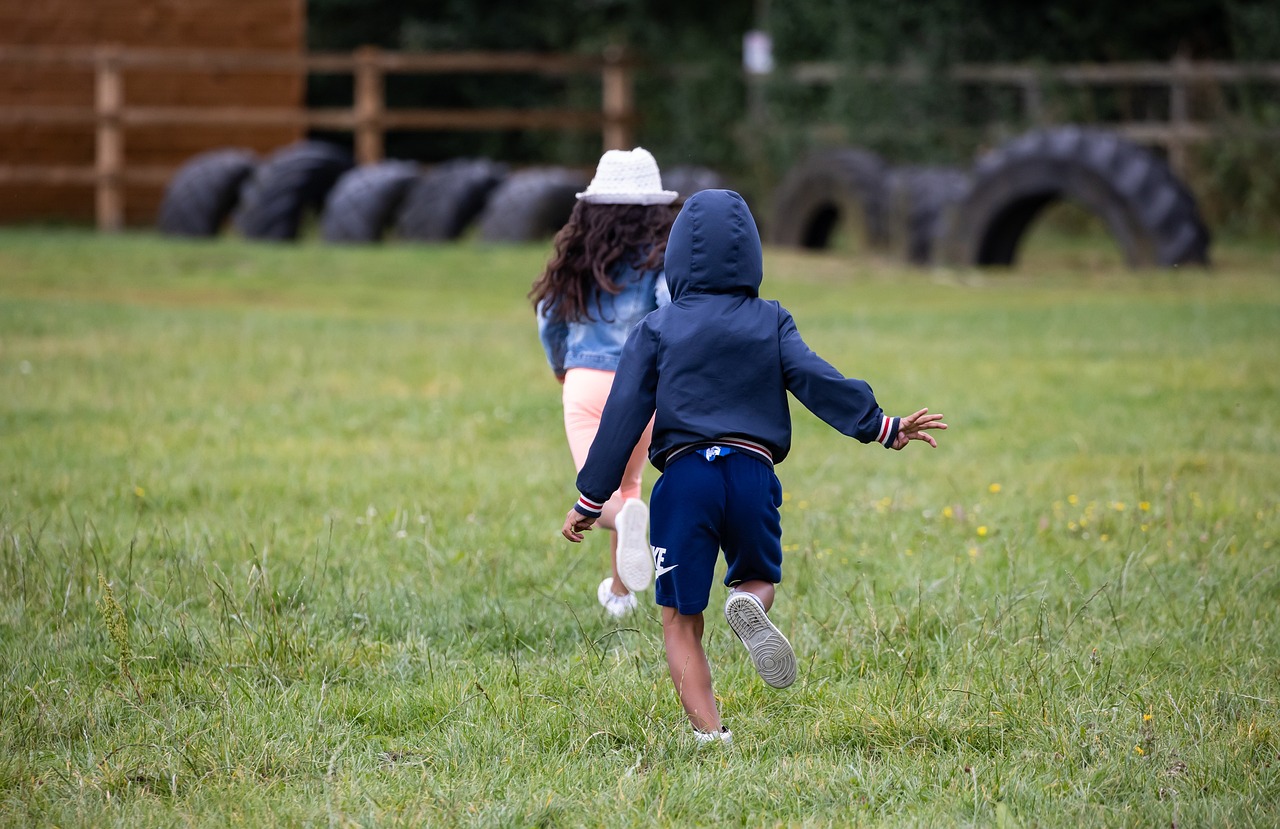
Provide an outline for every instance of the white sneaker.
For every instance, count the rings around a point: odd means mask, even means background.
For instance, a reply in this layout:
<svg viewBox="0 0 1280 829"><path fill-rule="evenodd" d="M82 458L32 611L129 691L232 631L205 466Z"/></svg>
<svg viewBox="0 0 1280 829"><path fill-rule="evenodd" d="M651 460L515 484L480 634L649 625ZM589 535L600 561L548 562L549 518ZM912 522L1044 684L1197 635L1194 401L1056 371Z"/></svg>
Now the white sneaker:
<svg viewBox="0 0 1280 829"><path fill-rule="evenodd" d="M619 595L612 592L613 577L607 577L600 584L598 588L598 600L611 617L620 618L625 616L637 608L638 603L634 593Z"/></svg>
<svg viewBox="0 0 1280 829"><path fill-rule="evenodd" d="M617 554L617 570L622 583L633 592L647 589L653 577L654 569L652 553L647 538L649 519L648 508L641 499L627 499L617 514L615 524L618 537Z"/></svg>
<svg viewBox="0 0 1280 829"><path fill-rule="evenodd" d="M694 727L693 731L695 739L700 747L711 744L718 741L726 745L731 744L732 740L732 732L726 727L722 726L719 732L704 732Z"/></svg>
<svg viewBox="0 0 1280 829"><path fill-rule="evenodd" d="M796 678L797 666L794 652L788 640L769 619L762 601L752 593L734 590L726 601L724 612L728 623L746 647L757 671L765 682L774 688L783 688L792 684Z"/></svg>

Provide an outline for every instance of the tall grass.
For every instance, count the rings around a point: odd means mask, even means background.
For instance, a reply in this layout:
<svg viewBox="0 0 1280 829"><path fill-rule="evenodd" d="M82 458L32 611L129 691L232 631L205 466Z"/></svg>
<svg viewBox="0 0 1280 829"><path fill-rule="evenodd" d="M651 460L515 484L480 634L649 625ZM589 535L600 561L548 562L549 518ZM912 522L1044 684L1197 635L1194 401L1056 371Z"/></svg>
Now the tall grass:
<svg viewBox="0 0 1280 829"><path fill-rule="evenodd" d="M543 362L524 294L548 253L543 247L282 247L44 231L1 231L0 252L0 822L13 826L460 825L1276 826L1280 820L1280 285L1275 245L1228 245L1212 271L1130 273L1095 257L1098 244L1061 243L1011 273L910 272L878 261L768 253L765 293L790 307L811 346L848 373L868 379L891 413L931 405L952 423L938 450L894 453L849 442L796 406L794 455L782 465L786 574L774 615L799 652L800 680L783 693L763 686L712 604L707 645L733 746L695 748L666 675L656 607L615 623L596 606L593 588L606 571L604 539L571 547L556 534L573 486L556 386Z"/></svg>

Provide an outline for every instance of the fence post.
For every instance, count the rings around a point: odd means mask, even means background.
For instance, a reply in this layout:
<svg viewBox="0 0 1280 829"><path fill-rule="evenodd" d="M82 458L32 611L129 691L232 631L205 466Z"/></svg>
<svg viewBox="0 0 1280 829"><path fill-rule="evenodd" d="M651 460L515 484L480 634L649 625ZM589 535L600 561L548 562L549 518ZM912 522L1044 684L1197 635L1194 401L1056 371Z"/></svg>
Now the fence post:
<svg viewBox="0 0 1280 829"><path fill-rule="evenodd" d="M1188 172L1187 145L1186 141L1189 116L1188 91L1187 87L1191 74L1190 61L1185 51L1180 50L1174 57L1171 63L1170 98L1170 132L1167 148L1170 166L1179 177L1185 177Z"/></svg>
<svg viewBox="0 0 1280 829"><path fill-rule="evenodd" d="M612 44L604 50L604 65L602 71L603 149L631 149L630 123L633 110L633 95L631 71L627 63L627 57L624 47Z"/></svg>
<svg viewBox="0 0 1280 829"><path fill-rule="evenodd" d="M123 86L118 49L112 46L99 49L95 60L95 100L96 128L95 159L96 197L95 210L98 229L105 232L118 232L124 225L123 172L124 160L121 115L123 100Z"/></svg>
<svg viewBox="0 0 1280 829"><path fill-rule="evenodd" d="M384 81L379 48L366 45L356 50L354 97L355 134L355 153L357 162L361 164L371 164L382 160L384 152L384 139L382 125L384 106Z"/></svg>
<svg viewBox="0 0 1280 829"><path fill-rule="evenodd" d="M1027 73L1022 85L1023 104L1029 121L1034 127L1040 127L1046 124L1043 95L1039 74L1035 68L1030 68Z"/></svg>

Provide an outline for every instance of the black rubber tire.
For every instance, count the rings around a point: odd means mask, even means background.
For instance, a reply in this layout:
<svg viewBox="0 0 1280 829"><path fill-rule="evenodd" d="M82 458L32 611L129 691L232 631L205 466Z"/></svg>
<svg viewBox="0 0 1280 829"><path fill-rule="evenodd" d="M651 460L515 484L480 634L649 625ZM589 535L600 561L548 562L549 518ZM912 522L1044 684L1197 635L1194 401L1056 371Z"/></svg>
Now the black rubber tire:
<svg viewBox="0 0 1280 829"><path fill-rule="evenodd" d="M188 160L175 174L168 184L158 213L157 228L162 234L192 237L212 237L218 235L235 209L243 183L252 175L259 161L252 151L241 149L221 149L200 154Z"/></svg>
<svg viewBox="0 0 1280 829"><path fill-rule="evenodd" d="M385 232L392 224L407 191L420 176L420 169L416 163L404 161L386 161L350 169L339 178L326 199L321 221L321 235L324 241L342 243L374 243L382 240Z"/></svg>
<svg viewBox="0 0 1280 829"><path fill-rule="evenodd" d="M814 154L790 169L776 191L770 240L778 245L811 249L826 249L836 226L843 221L860 222L864 243L871 249L884 248L888 240L885 216L884 180L887 166L876 154L857 148L839 148Z"/></svg>
<svg viewBox="0 0 1280 829"><path fill-rule="evenodd" d="M717 172L707 167L683 165L673 167L661 173L662 184L664 189L678 192L677 204L682 203L695 193L707 189L730 189L726 179Z"/></svg>
<svg viewBox="0 0 1280 829"><path fill-rule="evenodd" d="M939 252L944 263L957 266L1012 265L1027 229L1046 206L1060 200L1073 202L1099 218L1116 241L1130 267L1169 267L1186 264L1207 264L1210 236L1192 194L1160 156L1111 132L1071 126L1032 131L993 150L978 160L968 191L947 210L946 226Z"/></svg>
<svg viewBox="0 0 1280 829"><path fill-rule="evenodd" d="M576 194L586 189L589 181L581 172L563 168L536 168L513 173L492 193L480 218L480 239L487 242L525 242L550 238L567 223L576 201Z"/></svg>
<svg viewBox="0 0 1280 829"><path fill-rule="evenodd" d="M932 261L934 248L941 230L946 209L966 193L970 179L968 171L947 167L898 167L890 170L885 179L888 243L890 251L903 261L916 265L927 265Z"/></svg>
<svg viewBox="0 0 1280 829"><path fill-rule="evenodd" d="M302 141L280 149L258 167L243 189L235 221L237 229L247 238L265 240L296 240L304 214L309 210L319 210L339 177L353 166L350 154L343 149L332 144L316 141Z"/></svg>
<svg viewBox="0 0 1280 829"><path fill-rule="evenodd" d="M396 221L396 233L399 238L420 241L442 241L458 239L482 212L492 192L508 176L505 165L482 159L459 159L436 166L421 176L409 189L401 205Z"/></svg>

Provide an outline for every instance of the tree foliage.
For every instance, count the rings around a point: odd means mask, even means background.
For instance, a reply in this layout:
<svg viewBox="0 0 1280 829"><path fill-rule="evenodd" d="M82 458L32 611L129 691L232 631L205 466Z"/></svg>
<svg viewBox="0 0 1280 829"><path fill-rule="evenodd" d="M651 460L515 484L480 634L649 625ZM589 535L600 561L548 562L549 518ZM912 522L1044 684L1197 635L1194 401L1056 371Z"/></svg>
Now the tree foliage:
<svg viewBox="0 0 1280 829"><path fill-rule="evenodd" d="M821 143L858 143L900 162L959 162L1001 135L992 123L1018 128L1020 104L1013 90L959 88L948 82L945 69L959 62L1026 62L1042 64L1172 59L1280 60L1280 19L1273 0L1161 0L1155 3L1116 4L1110 0L911 0L732 0L714 5L665 0L308 0L309 47L318 50L348 50L364 44L409 51L510 50L598 54L610 44L623 45L638 62L635 96L640 112L635 138L667 164L700 164L747 174L766 187L796 156ZM600 104L599 78L479 74L389 78L386 97L390 106L471 108L572 106L590 110ZM573 132L489 131L473 133L390 134L387 143L389 154L429 161L481 154L509 162L591 165L600 149L598 135ZM768 30L779 67L810 61L833 62L849 70L836 84L820 87L793 84L779 71L753 87L741 69L742 35L753 27ZM1056 101L1055 117L1084 120L1149 116L1162 105L1157 96L1109 91L1085 100L1064 95ZM315 105L340 105L351 99L350 78L317 75L308 86ZM869 82L860 70L868 66L909 67L926 75L925 83ZM1244 91L1243 101L1264 118L1277 107L1275 92Z"/></svg>

